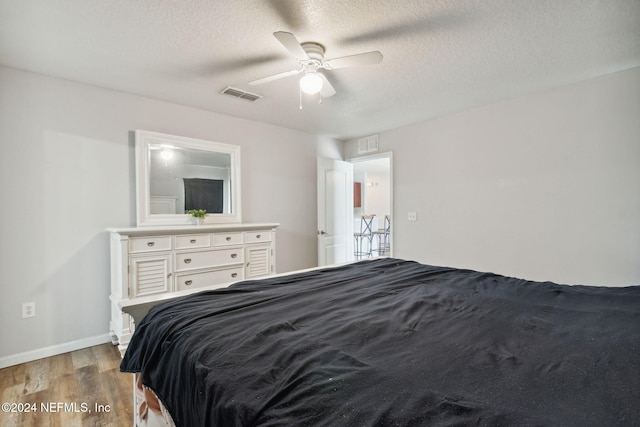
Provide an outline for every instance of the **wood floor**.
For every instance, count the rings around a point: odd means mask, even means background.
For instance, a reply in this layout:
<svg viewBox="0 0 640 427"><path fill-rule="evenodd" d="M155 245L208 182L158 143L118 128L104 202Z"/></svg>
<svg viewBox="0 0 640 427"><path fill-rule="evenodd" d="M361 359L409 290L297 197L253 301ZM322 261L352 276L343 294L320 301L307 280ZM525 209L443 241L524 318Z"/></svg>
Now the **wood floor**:
<svg viewBox="0 0 640 427"><path fill-rule="evenodd" d="M119 372L120 355L116 346L109 344L101 345L6 368L0 370L0 390L3 407L0 413L0 426L7 427L82 427L91 426L112 427L133 426L132 375Z"/></svg>

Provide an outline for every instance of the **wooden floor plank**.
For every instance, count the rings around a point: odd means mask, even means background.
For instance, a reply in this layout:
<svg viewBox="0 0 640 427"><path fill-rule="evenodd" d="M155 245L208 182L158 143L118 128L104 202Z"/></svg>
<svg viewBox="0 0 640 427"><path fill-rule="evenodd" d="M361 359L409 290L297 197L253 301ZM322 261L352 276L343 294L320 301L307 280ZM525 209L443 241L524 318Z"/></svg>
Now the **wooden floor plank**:
<svg viewBox="0 0 640 427"><path fill-rule="evenodd" d="M102 373L102 372L109 371L115 369L119 369L121 358L120 360L119 353L117 347L111 344L103 344L103 345L92 347L91 349L97 361L98 367L98 371Z"/></svg>
<svg viewBox="0 0 640 427"><path fill-rule="evenodd" d="M23 399L24 383L18 383L1 389L0 396L2 403L22 403ZM5 413L4 409L0 414L0 425L5 426L17 426L21 425L23 413L17 411L13 412L9 411Z"/></svg>
<svg viewBox="0 0 640 427"><path fill-rule="evenodd" d="M0 395L3 402L22 404L36 404L37 412L0 412L0 427L84 427L88 426L111 427L131 427L133 418L132 375L119 372L120 354L114 345L105 344L23 364L0 369Z"/></svg>
<svg viewBox="0 0 640 427"><path fill-rule="evenodd" d="M50 381L62 376L74 373L74 368L71 353L65 353L63 354L54 356L50 358Z"/></svg>
<svg viewBox="0 0 640 427"><path fill-rule="evenodd" d="M117 421L121 425L125 425L133 423L133 415L127 410L132 407L133 395L133 375L120 373L118 368L101 373L102 381L106 394L106 400L110 405L109 410L114 416L114 421ZM127 393L123 392L124 389L128 389Z"/></svg>
<svg viewBox="0 0 640 427"><path fill-rule="evenodd" d="M109 404L106 397L106 391L103 387L102 380L96 363L95 365L86 366L78 370L77 381L79 392L86 403L91 407L92 411L83 413L83 423L86 425L96 425L101 419L110 418L110 413L98 413L93 411L97 404L104 406Z"/></svg>
<svg viewBox="0 0 640 427"><path fill-rule="evenodd" d="M25 413L23 417L24 426L35 426L50 427L60 425L62 425L61 412L57 411L57 407L55 411L43 411L42 403L57 401L55 394L51 389L45 389L29 395L29 401L36 404L37 412ZM67 413L67 418L69 418Z"/></svg>
<svg viewBox="0 0 640 427"><path fill-rule="evenodd" d="M19 384L24 385L25 372L25 368L26 364L22 364L0 369L0 390Z"/></svg>
<svg viewBox="0 0 640 427"><path fill-rule="evenodd" d="M50 369L50 358L46 358L27 363L25 367L25 371L24 394L27 395L34 393L47 388Z"/></svg>
<svg viewBox="0 0 640 427"><path fill-rule="evenodd" d="M87 348L78 350L71 353L74 369L79 369L91 365L95 363L95 357L93 352L91 348Z"/></svg>

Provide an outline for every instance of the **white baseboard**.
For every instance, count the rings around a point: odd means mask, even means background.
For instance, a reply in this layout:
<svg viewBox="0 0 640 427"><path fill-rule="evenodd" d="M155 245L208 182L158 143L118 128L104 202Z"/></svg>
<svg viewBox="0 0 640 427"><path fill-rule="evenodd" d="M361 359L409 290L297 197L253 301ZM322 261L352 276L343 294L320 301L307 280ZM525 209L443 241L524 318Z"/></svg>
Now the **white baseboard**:
<svg viewBox="0 0 640 427"><path fill-rule="evenodd" d="M91 337L56 345L8 356L2 357L0 359L0 369L19 364L57 355L85 348L110 342L112 341L110 333L102 335Z"/></svg>

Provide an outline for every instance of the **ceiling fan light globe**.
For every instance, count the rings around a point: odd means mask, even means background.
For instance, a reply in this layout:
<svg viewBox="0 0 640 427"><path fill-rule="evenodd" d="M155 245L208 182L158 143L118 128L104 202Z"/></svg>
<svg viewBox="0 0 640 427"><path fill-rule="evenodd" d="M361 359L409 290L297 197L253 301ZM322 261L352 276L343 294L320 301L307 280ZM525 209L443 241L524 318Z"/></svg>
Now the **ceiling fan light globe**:
<svg viewBox="0 0 640 427"><path fill-rule="evenodd" d="M300 80L300 89L304 92L308 94L317 94L322 88L323 82L321 77L317 73L313 72L314 73L308 73L303 76Z"/></svg>

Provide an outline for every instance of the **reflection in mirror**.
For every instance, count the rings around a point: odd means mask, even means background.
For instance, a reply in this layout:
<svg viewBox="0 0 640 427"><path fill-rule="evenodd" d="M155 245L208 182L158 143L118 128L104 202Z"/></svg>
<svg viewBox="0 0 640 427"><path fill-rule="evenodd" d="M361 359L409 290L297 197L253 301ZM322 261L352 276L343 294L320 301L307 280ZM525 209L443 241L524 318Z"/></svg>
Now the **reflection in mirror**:
<svg viewBox="0 0 640 427"><path fill-rule="evenodd" d="M159 144L149 144L150 154L149 183L150 205L150 214L184 214L186 210L197 209L204 209L210 214L231 213L231 173L230 154L206 151Z"/></svg>
<svg viewBox="0 0 640 427"><path fill-rule="evenodd" d="M219 223L240 222L240 150L238 146L150 132L138 130L136 136L137 221L139 226L154 225L188 225L193 223L193 218L184 212L193 209L205 209L208 214L204 223Z"/></svg>

